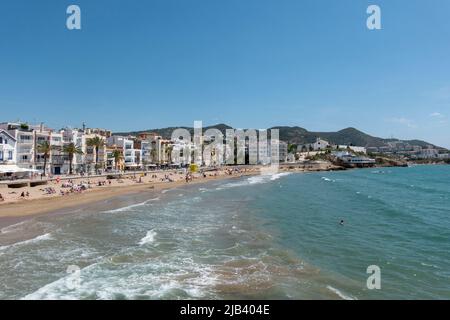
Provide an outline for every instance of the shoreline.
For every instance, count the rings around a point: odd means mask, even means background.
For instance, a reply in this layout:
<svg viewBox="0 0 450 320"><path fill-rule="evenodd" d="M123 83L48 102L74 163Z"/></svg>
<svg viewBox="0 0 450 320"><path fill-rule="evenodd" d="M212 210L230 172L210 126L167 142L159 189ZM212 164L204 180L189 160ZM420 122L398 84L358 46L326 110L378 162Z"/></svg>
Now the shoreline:
<svg viewBox="0 0 450 320"><path fill-rule="evenodd" d="M9 190L18 190L13 194L18 194L23 191L34 191L31 198L11 200L0 204L0 227L5 227L12 224L18 223L24 219L53 213L57 214L58 210L70 211L71 208L76 208L113 198L117 196L142 193L146 191L159 192L163 190L220 180L232 179L263 174L266 168L259 166L250 166L242 170L242 168L235 172L229 173L234 168L224 168L213 171L206 172L206 178L199 174L194 174L194 179L189 182L185 182L184 175L179 172L158 172L157 174L149 172L147 176L141 176L142 182L137 183L137 178L128 177L121 185L117 180L112 180L111 184L99 186L96 184L100 181L106 181L104 177L99 177L91 179L93 187L80 193L71 193L67 195L60 195L59 192L51 195L39 194L39 187L49 187L61 190L66 190L61 187L57 186L55 182L46 186L30 187L26 187L19 189L6 189ZM332 171L347 170L347 169L327 163L315 163L317 164L306 166L300 166L284 165L280 166L278 173L288 172L299 173ZM81 178L77 177L72 180L77 181L87 180L89 178ZM161 181L162 178L170 176L171 181Z"/></svg>
<svg viewBox="0 0 450 320"><path fill-rule="evenodd" d="M20 201L5 203L0 206L0 227L5 227L11 223L5 225L5 221L9 220L16 224L24 218L39 216L54 213L58 210L70 211L71 208L75 208L114 198L114 197L119 196L142 193L146 191L155 192L189 185L205 183L212 181L230 179L256 175L256 172L247 172L237 175L228 176L224 175L201 178L197 178L188 183L183 181L163 182L147 182L131 185L119 185L98 187L81 194L72 194L65 196L59 196L31 199L25 199Z"/></svg>
<svg viewBox="0 0 450 320"><path fill-rule="evenodd" d="M0 204L0 227L4 227L13 223L17 223L24 218L50 214L58 210L62 210L67 211L71 208L89 204L113 198L117 196L139 193L146 191L152 191L156 192L168 189L195 184L205 183L210 181L230 179L264 174L265 168L260 166L250 166L243 169L225 168L207 172L205 177L197 173L192 181L186 183L184 177L179 171L169 172L161 172L155 173L149 172L147 176L141 177L142 182L137 184L137 178L129 177L119 184L117 180L113 180L110 185L97 186L98 181L105 181L105 178L95 178L91 179L93 187L80 193L73 193L62 196L58 193L50 195L42 194L42 187L49 187L61 190L66 190L55 183L46 186L28 187L17 189L6 189L9 190L16 190L13 195L18 195L23 191L32 193L31 198L19 199L14 199ZM280 166L279 172L310 172L336 170L342 170L342 168L325 163L318 163L311 166L305 167ZM88 180L88 178L73 178L74 181ZM160 181L166 177L170 177L171 181Z"/></svg>

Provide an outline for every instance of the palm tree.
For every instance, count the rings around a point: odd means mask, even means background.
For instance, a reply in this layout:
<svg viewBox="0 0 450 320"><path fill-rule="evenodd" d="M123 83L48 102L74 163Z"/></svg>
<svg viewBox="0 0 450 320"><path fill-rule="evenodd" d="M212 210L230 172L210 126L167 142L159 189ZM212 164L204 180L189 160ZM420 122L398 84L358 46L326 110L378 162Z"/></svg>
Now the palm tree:
<svg viewBox="0 0 450 320"><path fill-rule="evenodd" d="M45 177L46 172L47 158L49 157L50 153L53 148L48 141L44 141L37 146L37 152L43 154L44 159L44 163L43 174Z"/></svg>
<svg viewBox="0 0 450 320"><path fill-rule="evenodd" d="M297 149L297 145L293 144L289 144L288 147L288 153L295 153Z"/></svg>
<svg viewBox="0 0 450 320"><path fill-rule="evenodd" d="M97 170L98 168L98 161L99 149L105 145L105 141L98 136L95 136L95 137L87 139L86 143L88 147L93 147L95 151L95 166Z"/></svg>
<svg viewBox="0 0 450 320"><path fill-rule="evenodd" d="M70 143L70 144L64 146L63 148L63 152L67 154L69 158L69 174L72 175L73 171L72 172L72 167L73 159L74 155L79 154L83 154L83 153L80 147L76 146L74 143Z"/></svg>
<svg viewBox="0 0 450 320"><path fill-rule="evenodd" d="M156 147L154 149L153 146L150 152L151 158L153 163L156 163L157 152Z"/></svg>
<svg viewBox="0 0 450 320"><path fill-rule="evenodd" d="M122 159L122 154L120 150L117 149L112 152L112 157L114 158L115 164L115 170L117 171L119 161Z"/></svg>

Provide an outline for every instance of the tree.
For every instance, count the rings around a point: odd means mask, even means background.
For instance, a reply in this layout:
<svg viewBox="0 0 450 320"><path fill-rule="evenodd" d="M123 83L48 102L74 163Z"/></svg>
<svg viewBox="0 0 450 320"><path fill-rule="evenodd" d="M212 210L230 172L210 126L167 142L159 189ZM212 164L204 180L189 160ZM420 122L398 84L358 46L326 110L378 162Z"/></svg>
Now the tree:
<svg viewBox="0 0 450 320"><path fill-rule="evenodd" d="M37 152L43 154L44 160L44 164L43 173L45 177L46 171L47 160L53 148L48 141L44 141L37 146Z"/></svg>
<svg viewBox="0 0 450 320"><path fill-rule="evenodd" d="M297 150L297 145L293 144L289 144L288 147L288 153L295 153Z"/></svg>
<svg viewBox="0 0 450 320"><path fill-rule="evenodd" d="M119 161L122 159L122 154L120 150L117 149L112 152L112 157L114 158L115 166L115 170L117 171Z"/></svg>
<svg viewBox="0 0 450 320"><path fill-rule="evenodd" d="M151 158L151 159L153 163L156 163L157 152L156 147L154 148L153 146L150 152Z"/></svg>
<svg viewBox="0 0 450 320"><path fill-rule="evenodd" d="M99 168L98 163L99 153L99 149L105 145L105 141L98 136L95 136L95 137L87 139L86 144L87 142L87 146L92 147L94 148L95 154L95 168L97 169Z"/></svg>
<svg viewBox="0 0 450 320"><path fill-rule="evenodd" d="M63 148L63 152L68 155L69 161L69 173L71 176L73 172L72 167L73 159L74 155L83 154L83 153L80 147L76 146L74 143L70 143L70 144L64 146Z"/></svg>

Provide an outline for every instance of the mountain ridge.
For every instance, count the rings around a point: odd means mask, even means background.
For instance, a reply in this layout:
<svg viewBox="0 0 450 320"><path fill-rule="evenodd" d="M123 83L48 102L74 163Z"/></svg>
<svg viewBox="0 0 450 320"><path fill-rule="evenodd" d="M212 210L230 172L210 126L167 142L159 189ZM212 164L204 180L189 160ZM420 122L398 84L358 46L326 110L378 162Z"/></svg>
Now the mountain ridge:
<svg viewBox="0 0 450 320"><path fill-rule="evenodd" d="M392 138L382 138L369 135L353 127L349 127L333 132L308 131L307 129L297 126L275 126L268 129L279 129L279 136L280 140L291 144L301 145L315 142L317 138L321 138L333 144L361 146L366 147L380 147L387 146L389 142L400 142L423 147L430 146L439 149L446 149L425 141L416 139L408 140L404 140ZM166 139L170 139L173 130L181 128L186 129L193 135L193 127L170 127L137 131L123 132L117 132L113 135L135 136L145 132L151 132L159 135ZM223 123L214 125L203 127L203 131L213 128L218 129L224 134L226 129L232 129L232 127Z"/></svg>

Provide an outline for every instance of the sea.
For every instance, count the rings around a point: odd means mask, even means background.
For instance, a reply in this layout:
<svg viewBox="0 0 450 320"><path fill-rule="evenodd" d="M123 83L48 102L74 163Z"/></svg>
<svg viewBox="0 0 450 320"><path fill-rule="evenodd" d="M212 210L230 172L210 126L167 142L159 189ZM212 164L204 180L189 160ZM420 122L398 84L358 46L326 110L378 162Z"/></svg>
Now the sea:
<svg viewBox="0 0 450 320"><path fill-rule="evenodd" d="M149 191L114 198L60 212L30 218L2 228L0 234L0 299L350 299L450 299L450 166L423 165L405 168L372 168L333 172L299 173L279 173L212 181L160 191Z"/></svg>

